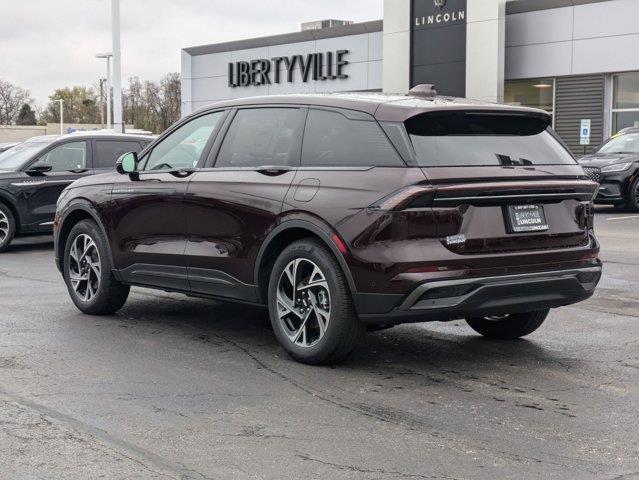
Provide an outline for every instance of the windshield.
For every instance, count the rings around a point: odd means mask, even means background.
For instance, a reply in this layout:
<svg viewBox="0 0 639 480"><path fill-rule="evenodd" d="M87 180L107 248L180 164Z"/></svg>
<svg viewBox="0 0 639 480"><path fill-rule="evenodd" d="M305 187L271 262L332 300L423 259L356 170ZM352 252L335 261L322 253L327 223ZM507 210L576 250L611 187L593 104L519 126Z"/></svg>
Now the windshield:
<svg viewBox="0 0 639 480"><path fill-rule="evenodd" d="M600 154L639 154L639 133L634 133L632 134L624 134L613 137L597 152Z"/></svg>
<svg viewBox="0 0 639 480"><path fill-rule="evenodd" d="M53 142L56 139L46 139L48 140L30 141L18 145L4 152L0 153L0 170L16 170L20 168L28 161Z"/></svg>
<svg viewBox="0 0 639 480"><path fill-rule="evenodd" d="M500 166L565 165L573 165L577 162L563 146L549 126L550 118L543 115L532 115L479 112L445 112L424 114L410 119L405 124L414 147L419 165L427 167Z"/></svg>

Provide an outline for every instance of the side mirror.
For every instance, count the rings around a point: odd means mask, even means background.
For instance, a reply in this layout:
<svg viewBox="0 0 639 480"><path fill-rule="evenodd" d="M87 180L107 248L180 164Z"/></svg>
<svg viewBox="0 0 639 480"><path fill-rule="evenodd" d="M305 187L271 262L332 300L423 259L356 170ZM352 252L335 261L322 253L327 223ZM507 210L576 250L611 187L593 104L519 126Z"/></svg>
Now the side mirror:
<svg viewBox="0 0 639 480"><path fill-rule="evenodd" d="M116 163L116 169L118 173L123 174L131 174L136 173L137 169L138 161L138 157L136 152L128 152L119 157Z"/></svg>
<svg viewBox="0 0 639 480"><path fill-rule="evenodd" d="M52 167L51 165L41 164L36 163L30 167L25 171L26 174L30 176L40 176L44 174L45 173L52 171Z"/></svg>

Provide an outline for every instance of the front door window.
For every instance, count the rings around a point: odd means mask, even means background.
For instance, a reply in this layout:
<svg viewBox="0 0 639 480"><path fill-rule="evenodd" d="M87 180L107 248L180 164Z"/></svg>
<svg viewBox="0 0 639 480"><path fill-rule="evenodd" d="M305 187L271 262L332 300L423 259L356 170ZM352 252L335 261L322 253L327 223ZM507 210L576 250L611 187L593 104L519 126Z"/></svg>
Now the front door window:
<svg viewBox="0 0 639 480"><path fill-rule="evenodd" d="M202 153L214 129L222 117L223 112L215 112L197 118L182 126L172 133L159 144L154 147L145 164L143 170L150 171L176 170L196 167Z"/></svg>
<svg viewBox="0 0 639 480"><path fill-rule="evenodd" d="M79 171L86 170L86 164L87 150L85 141L74 142L66 143L55 148L46 153L37 161L36 165L41 166L51 166L51 172L60 172Z"/></svg>

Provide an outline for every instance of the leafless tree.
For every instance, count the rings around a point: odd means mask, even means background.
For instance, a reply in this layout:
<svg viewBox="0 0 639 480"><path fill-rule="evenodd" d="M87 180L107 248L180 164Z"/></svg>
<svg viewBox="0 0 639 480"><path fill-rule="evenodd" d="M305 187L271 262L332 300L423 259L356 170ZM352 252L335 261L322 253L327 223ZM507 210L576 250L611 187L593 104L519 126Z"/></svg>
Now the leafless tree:
<svg viewBox="0 0 639 480"><path fill-rule="evenodd" d="M137 77L129 78L129 85L123 95L123 106L126 124L132 124L136 127L156 133L161 133L180 118L181 100L181 86L179 73L168 73L159 82L147 81L142 81Z"/></svg>
<svg viewBox="0 0 639 480"><path fill-rule="evenodd" d="M14 124L23 105L33 103L28 91L14 85L4 79L0 79L0 125L5 125Z"/></svg>

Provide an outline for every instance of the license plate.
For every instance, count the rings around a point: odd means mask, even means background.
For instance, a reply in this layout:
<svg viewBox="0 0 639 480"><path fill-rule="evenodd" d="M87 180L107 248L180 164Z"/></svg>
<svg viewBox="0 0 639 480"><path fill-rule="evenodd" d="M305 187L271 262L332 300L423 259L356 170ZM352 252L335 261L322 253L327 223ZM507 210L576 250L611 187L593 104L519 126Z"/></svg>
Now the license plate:
<svg viewBox="0 0 639 480"><path fill-rule="evenodd" d="M511 205L507 207L507 216L510 233L515 233L536 232L547 231L549 228L546 218L543 206L530 204L528 205Z"/></svg>

